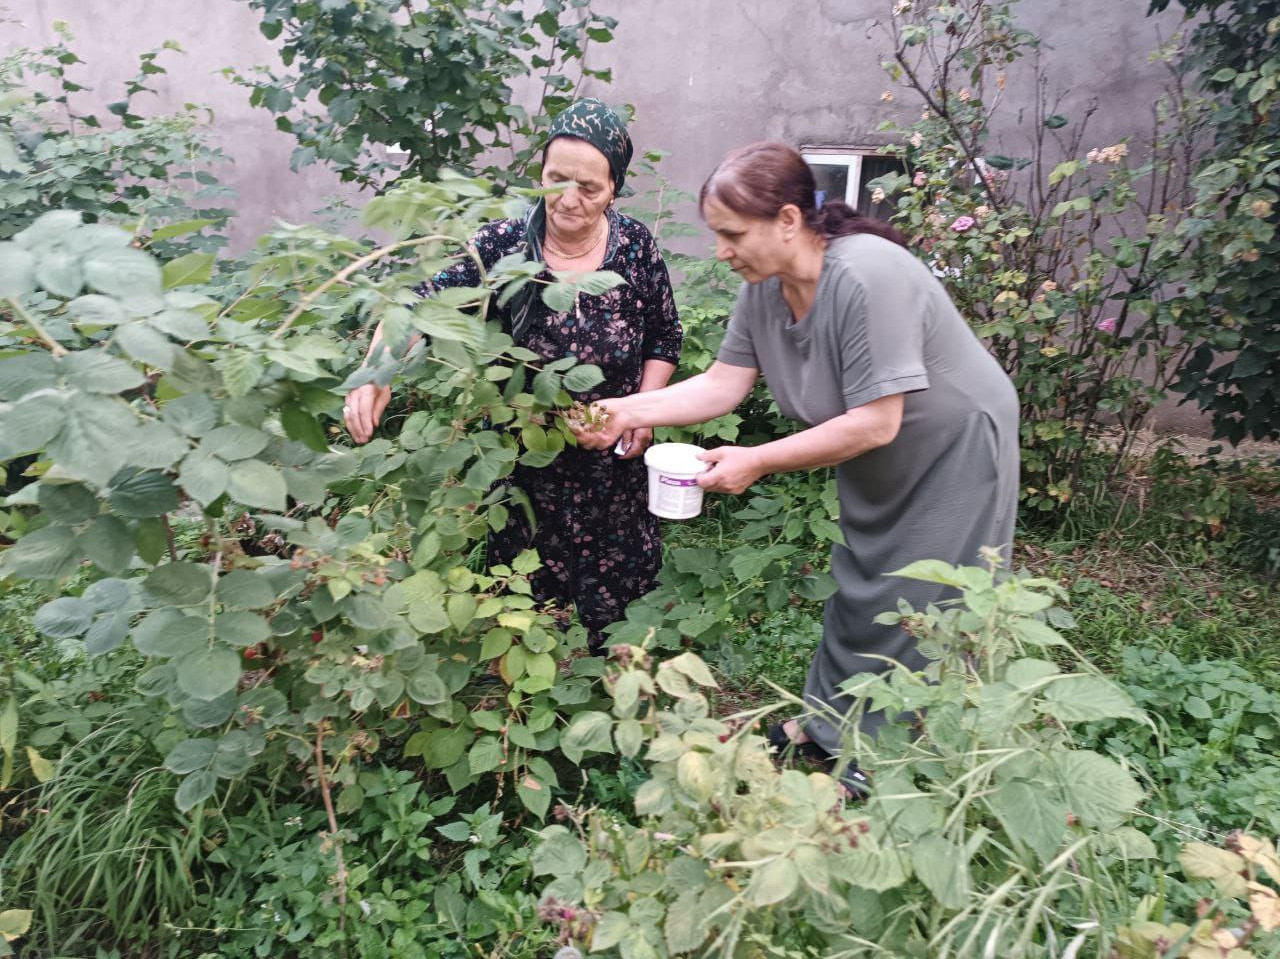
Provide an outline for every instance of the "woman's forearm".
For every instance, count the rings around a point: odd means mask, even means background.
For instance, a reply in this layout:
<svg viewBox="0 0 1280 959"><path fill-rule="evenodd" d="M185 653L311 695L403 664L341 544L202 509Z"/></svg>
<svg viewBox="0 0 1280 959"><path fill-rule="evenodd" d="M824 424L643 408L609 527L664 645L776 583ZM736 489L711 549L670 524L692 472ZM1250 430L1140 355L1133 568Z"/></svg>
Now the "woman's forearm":
<svg viewBox="0 0 1280 959"><path fill-rule="evenodd" d="M755 447L762 475L795 470L812 469L836 465L891 442L897 435L902 419L903 396L898 394L879 399L803 431Z"/></svg>
<svg viewBox="0 0 1280 959"><path fill-rule="evenodd" d="M692 425L716 418L733 410L749 393L757 375L757 370L716 363L708 371L671 386L604 401L602 405L619 418L621 427L627 429L648 427Z"/></svg>
<svg viewBox="0 0 1280 959"><path fill-rule="evenodd" d="M649 359L644 362L640 381L637 392L646 392L664 388L667 384L676 367L674 363L659 359Z"/></svg>

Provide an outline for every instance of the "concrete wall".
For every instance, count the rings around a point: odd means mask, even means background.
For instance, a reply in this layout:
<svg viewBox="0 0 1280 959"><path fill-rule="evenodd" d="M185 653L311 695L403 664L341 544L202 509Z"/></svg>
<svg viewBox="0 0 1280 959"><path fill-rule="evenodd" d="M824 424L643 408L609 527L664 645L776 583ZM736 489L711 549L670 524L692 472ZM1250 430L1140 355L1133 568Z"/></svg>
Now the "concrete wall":
<svg viewBox="0 0 1280 959"><path fill-rule="evenodd" d="M354 190L322 167L312 166L296 173L288 168L294 138L275 129L273 115L248 103L249 90L236 85L221 72L229 66L244 70L259 64L281 68L274 46L259 33L257 14L239 0L0 0L0 14L18 22L0 23L0 56L20 47L39 48L56 40L52 23L66 20L75 36L72 48L85 62L74 67L70 78L92 89L74 96L73 105L101 112L104 104L122 98L123 83L137 74L138 55L157 48L167 40L177 41L185 53L164 52L158 61L169 73L150 78L155 95L140 95L134 102L134 111L148 114L180 111L187 102L206 105L213 110L213 140L234 162L214 172L237 192L237 216L232 233L233 247L241 248L273 225L275 218L299 223L314 219L313 212L331 206L331 196L354 197Z"/></svg>

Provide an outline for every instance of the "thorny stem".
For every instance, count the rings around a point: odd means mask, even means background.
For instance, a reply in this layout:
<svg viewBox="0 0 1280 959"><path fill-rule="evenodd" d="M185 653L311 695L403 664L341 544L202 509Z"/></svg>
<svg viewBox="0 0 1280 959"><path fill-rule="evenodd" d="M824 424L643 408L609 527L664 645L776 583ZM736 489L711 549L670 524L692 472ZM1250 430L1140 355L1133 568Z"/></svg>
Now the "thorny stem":
<svg viewBox="0 0 1280 959"><path fill-rule="evenodd" d="M306 294L278 329L272 334L272 338L278 340L285 334L314 301L334 286L345 282L354 274L370 264L399 250L433 242L460 243L455 237L433 234L387 245L355 260L332 277L313 290ZM480 266L483 274L483 265L476 253L464 244L463 248Z"/></svg>
<svg viewBox="0 0 1280 959"><path fill-rule="evenodd" d="M323 740L325 727L322 722L318 727L314 747L317 780L325 808L335 855L338 897L341 908L339 918L340 930L344 930L347 898L347 877L338 826L329 783L325 771L325 763L323 749Z"/></svg>
<svg viewBox="0 0 1280 959"><path fill-rule="evenodd" d="M25 323L31 327L38 337L49 349L52 355L59 357L66 355L69 351L54 339L34 316L28 313L14 297L8 297L7 301L10 307Z"/></svg>

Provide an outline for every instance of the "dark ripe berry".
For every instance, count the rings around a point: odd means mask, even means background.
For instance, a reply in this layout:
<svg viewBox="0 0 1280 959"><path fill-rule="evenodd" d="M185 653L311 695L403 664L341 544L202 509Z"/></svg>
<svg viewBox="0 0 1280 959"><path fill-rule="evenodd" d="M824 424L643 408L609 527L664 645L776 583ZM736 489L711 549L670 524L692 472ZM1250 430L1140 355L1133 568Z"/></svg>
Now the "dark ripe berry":
<svg viewBox="0 0 1280 959"><path fill-rule="evenodd" d="M730 736L728 733L723 733L718 736L718 741L721 743L725 743L729 740Z"/></svg>
<svg viewBox="0 0 1280 959"><path fill-rule="evenodd" d="M318 643L322 641L324 637L323 631L319 629L314 629L311 634L312 643Z"/></svg>

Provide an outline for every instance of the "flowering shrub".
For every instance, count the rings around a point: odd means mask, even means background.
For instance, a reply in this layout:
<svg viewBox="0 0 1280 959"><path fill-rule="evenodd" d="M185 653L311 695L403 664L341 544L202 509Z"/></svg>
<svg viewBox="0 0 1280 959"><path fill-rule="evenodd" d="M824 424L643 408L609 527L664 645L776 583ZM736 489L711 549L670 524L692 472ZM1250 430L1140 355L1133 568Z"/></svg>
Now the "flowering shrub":
<svg viewBox="0 0 1280 959"><path fill-rule="evenodd" d="M992 121L1004 110L1008 66L1036 49L1039 40L1016 25L1012 0L997 3L963 0L948 4L899 4L891 25L895 54L886 69L923 101L922 117L904 132L903 156L911 172L881 177L874 185L897 198L896 223L908 233L1015 382L1021 399L1025 501L1032 509L1051 510L1066 504L1079 490L1083 460L1105 428L1118 425L1123 436L1114 453L1116 460L1205 333L1209 317L1187 308L1167 286L1181 257L1189 173L1180 147L1204 112L1175 86L1161 104L1151 154L1134 163L1127 142L1089 146L1086 115L1071 122L1042 94L1033 105L1025 156L995 155L990 142Z"/></svg>

